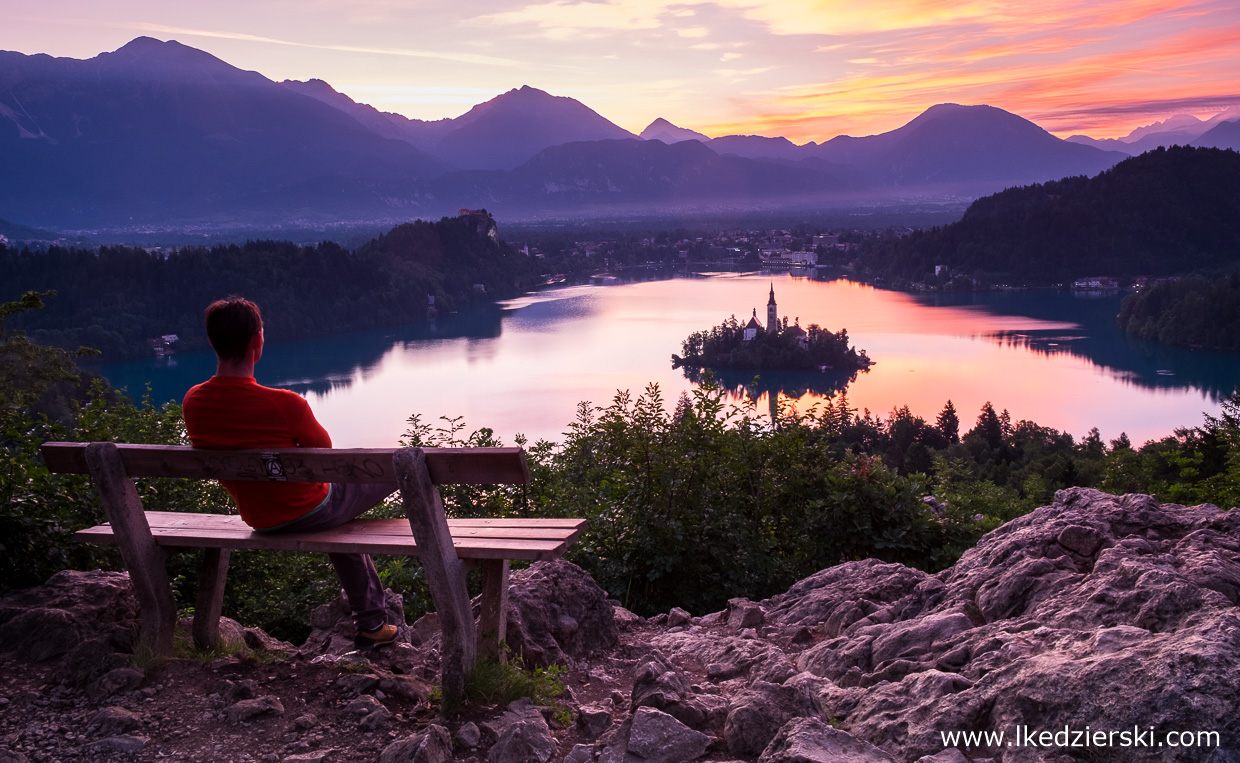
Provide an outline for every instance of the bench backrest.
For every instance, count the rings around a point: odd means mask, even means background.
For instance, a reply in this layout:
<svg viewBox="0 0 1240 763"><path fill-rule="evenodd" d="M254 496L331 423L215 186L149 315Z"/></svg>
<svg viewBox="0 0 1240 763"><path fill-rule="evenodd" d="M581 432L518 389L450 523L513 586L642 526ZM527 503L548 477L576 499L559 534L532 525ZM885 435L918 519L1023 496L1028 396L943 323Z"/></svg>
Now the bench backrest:
<svg viewBox="0 0 1240 763"><path fill-rule="evenodd" d="M200 449L187 446L116 444L128 477L173 477L206 479L368 483L397 481L392 461L393 448L341 449L294 448L272 448L227 451ZM425 449L426 466L433 484L529 484L529 472L523 449L516 447ZM51 472L89 474L86 458L87 443L49 442L41 446L42 457Z"/></svg>

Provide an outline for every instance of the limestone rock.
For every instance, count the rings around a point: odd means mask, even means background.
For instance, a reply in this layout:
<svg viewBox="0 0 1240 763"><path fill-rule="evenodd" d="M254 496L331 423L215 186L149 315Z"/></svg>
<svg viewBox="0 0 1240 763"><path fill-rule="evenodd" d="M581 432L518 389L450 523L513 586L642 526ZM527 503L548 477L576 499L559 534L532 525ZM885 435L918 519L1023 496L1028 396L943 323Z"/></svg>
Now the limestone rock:
<svg viewBox="0 0 1240 763"><path fill-rule="evenodd" d="M249 720L262 715L280 715L284 714L284 708L279 699L273 696L263 696L258 698L242 700L226 708L223 712L231 724Z"/></svg>
<svg viewBox="0 0 1240 763"><path fill-rule="evenodd" d="M380 755L378 763L449 763L453 758L453 750L451 736L443 726L431 723L424 733L416 734L394 742L385 747Z"/></svg>
<svg viewBox="0 0 1240 763"><path fill-rule="evenodd" d="M591 746L583 744L578 744L573 747L561 763L594 763L595 759L594 751Z"/></svg>
<svg viewBox="0 0 1240 763"><path fill-rule="evenodd" d="M895 759L881 750L842 731L833 728L818 718L797 718L790 721L782 727L758 759L760 763L895 763Z"/></svg>
<svg viewBox="0 0 1240 763"><path fill-rule="evenodd" d="M627 748L630 753L638 755L647 763L686 763L702 756L710 745L711 737L686 726L672 716L650 707L643 707L638 709L633 718Z"/></svg>
<svg viewBox="0 0 1240 763"><path fill-rule="evenodd" d="M667 627L671 628L685 625L689 623L691 619L690 613L683 609L678 607L673 607L669 612L667 616L666 623Z"/></svg>
<svg viewBox="0 0 1240 763"><path fill-rule="evenodd" d="M479 746L481 742L481 734L480 730L476 724L472 722L466 722L459 727L455 735L456 742L465 747L471 748Z"/></svg>
<svg viewBox="0 0 1240 763"><path fill-rule="evenodd" d="M556 752L557 746L544 717L537 707L526 697L510 704L501 718L483 725L497 738L488 753L488 763L547 763Z"/></svg>
<svg viewBox="0 0 1240 763"><path fill-rule="evenodd" d="M631 696L630 707L634 712L641 707L650 707L664 711L692 728L699 728L709 720L714 703L697 696L690 688L681 671L664 658L656 654L650 661L638 666L633 675L634 685Z"/></svg>
<svg viewBox="0 0 1240 763"><path fill-rule="evenodd" d="M614 704L610 698L599 702L583 705L579 708L577 721L582 730L588 738L596 738L609 728L612 722L614 710Z"/></svg>
<svg viewBox="0 0 1240 763"><path fill-rule="evenodd" d="M92 749L98 752L116 752L131 755L143 749L149 741L146 737L132 735L119 735L100 740L91 745Z"/></svg>
<svg viewBox="0 0 1240 763"><path fill-rule="evenodd" d="M1112 496L1088 489L1060 490L1054 502L987 534L951 568L934 576L875 562L853 562L818 573L765 603L769 615L783 622L810 624L809 613L824 617L827 639L798 656L797 666L827 680L818 693L825 713L853 735L905 760L942 752L941 731L972 730L1153 727L1157 733L1192 725L1219 731L1223 738L1240 738L1240 720L1232 710L1240 695L1240 511L1160 504L1145 496ZM1194 753L1177 749L1162 754L1167 761L1194 761Z"/></svg>
<svg viewBox="0 0 1240 763"><path fill-rule="evenodd" d="M514 653L533 666L547 667L553 664L567 664L571 658L580 657L609 648L616 643L618 633L612 605L604 592L584 570L566 561L559 561L539 562L526 569L513 574L510 579L506 641Z"/></svg>
<svg viewBox="0 0 1240 763"><path fill-rule="evenodd" d="M87 688L87 693L92 699L97 701L121 692L136 690L144 679L144 673L128 666L114 669L103 675Z"/></svg>
<svg viewBox="0 0 1240 763"><path fill-rule="evenodd" d="M416 678L407 676L385 676L379 680L378 688L387 694L399 697L412 702L418 703L427 701L430 694L431 688L428 684Z"/></svg>
<svg viewBox="0 0 1240 763"><path fill-rule="evenodd" d="M55 574L42 585L8 594L0 599L0 652L15 652L32 661L42 661L63 655L78 647L83 640L90 639L118 624L129 624L138 619L138 607L127 573L116 572L64 570Z"/></svg>
<svg viewBox="0 0 1240 763"><path fill-rule="evenodd" d="M747 639L708 632L693 632L698 629L683 632L662 634L652 639L652 645L666 653L674 660L691 658L705 665L708 679L718 682L746 676L779 684L798 672L785 652L774 644L758 639Z"/></svg>
<svg viewBox="0 0 1240 763"><path fill-rule="evenodd" d="M969 763L968 758L959 750L955 748L947 748L933 755L924 756L918 759L915 763Z"/></svg>
<svg viewBox="0 0 1240 763"><path fill-rule="evenodd" d="M804 684L783 686L758 681L731 699L724 727L724 738L730 754L742 758L751 758L759 756L783 726L793 718L819 718L823 710L813 690Z"/></svg>
<svg viewBox="0 0 1240 763"><path fill-rule="evenodd" d="M212 693L220 695L223 704L230 705L242 700L255 698L258 693L257 681L250 679L246 679L236 682L224 678L213 688Z"/></svg>
<svg viewBox="0 0 1240 763"><path fill-rule="evenodd" d="M737 631L758 627L766 622L765 614L760 604L741 598L735 598L728 601L727 614L727 626Z"/></svg>
<svg viewBox="0 0 1240 763"><path fill-rule="evenodd" d="M613 618L618 629L623 630L631 629L644 623L645 619L623 607L618 605L613 605Z"/></svg>
<svg viewBox="0 0 1240 763"><path fill-rule="evenodd" d="M142 727L142 720L135 712L122 707L113 705L102 708L91 717L90 724L98 727L98 733L102 736L112 736L129 732Z"/></svg>

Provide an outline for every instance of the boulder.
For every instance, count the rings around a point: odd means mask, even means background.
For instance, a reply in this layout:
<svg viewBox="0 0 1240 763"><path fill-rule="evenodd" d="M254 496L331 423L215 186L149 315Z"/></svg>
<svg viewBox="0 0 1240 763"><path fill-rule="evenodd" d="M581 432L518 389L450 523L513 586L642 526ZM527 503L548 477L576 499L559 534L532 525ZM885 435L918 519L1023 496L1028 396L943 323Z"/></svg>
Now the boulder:
<svg viewBox="0 0 1240 763"><path fill-rule="evenodd" d="M706 724L717 711L723 709L723 702L716 697L699 696L692 691L682 672L660 655L654 653L648 661L639 665L633 673L634 686L631 694L630 709L636 711L642 707L651 707L666 712L692 728L699 728Z"/></svg>
<svg viewBox="0 0 1240 763"><path fill-rule="evenodd" d="M741 598L735 598L728 601L727 612L727 626L738 631L745 629L754 628L763 625L766 621L765 613L760 605L747 599Z"/></svg>
<svg viewBox="0 0 1240 763"><path fill-rule="evenodd" d="M812 688L803 683L784 686L758 681L731 699L724 727L724 737L729 753L740 758L751 758L759 756L783 726L792 718L819 718L822 713L821 705Z"/></svg>
<svg viewBox="0 0 1240 763"><path fill-rule="evenodd" d="M258 698L242 700L226 708L224 713L229 722L236 724L245 721L249 721L259 716L266 715L282 715L285 710L279 699L273 696L263 696Z"/></svg>
<svg viewBox="0 0 1240 763"><path fill-rule="evenodd" d="M143 724L141 717L132 711L122 707L113 705L105 707L93 714L90 720L90 725L97 727L97 734L105 737L128 733L140 728Z"/></svg>
<svg viewBox="0 0 1240 763"><path fill-rule="evenodd" d="M790 721L781 728L758 759L760 763L895 763L896 759L874 746L854 737L850 734L833 728L818 718L797 718Z"/></svg>
<svg viewBox="0 0 1240 763"><path fill-rule="evenodd" d="M566 561L538 562L510 577L506 633L506 641L513 653L532 666L545 667L555 664L568 664L570 660L608 649L617 643L618 633L612 605L604 592L583 569Z"/></svg>
<svg viewBox="0 0 1240 763"><path fill-rule="evenodd" d="M679 627L690 623L691 617L690 612L678 607L674 607L667 613L666 626L669 628Z"/></svg>
<svg viewBox="0 0 1240 763"><path fill-rule="evenodd" d="M0 652L15 652L32 661L42 661L70 653L84 641L97 638L121 627L129 628L136 624L138 616L137 600L132 591L128 574L119 572L63 570L55 574L42 585L8 594L0 599Z"/></svg>
<svg viewBox="0 0 1240 763"><path fill-rule="evenodd" d="M686 763L702 756L710 745L711 737L689 728L672 716L650 707L640 707L633 717L627 745L628 752L639 756L647 763Z"/></svg>
<svg viewBox="0 0 1240 763"><path fill-rule="evenodd" d="M587 738L596 738L609 728L613 720L614 704L609 697L599 702L582 705L579 709L577 719L578 725Z"/></svg>
<svg viewBox="0 0 1240 763"><path fill-rule="evenodd" d="M673 660L692 659L704 664L708 679L716 682L745 677L779 683L798 672L787 654L777 646L766 641L708 632L699 627L686 631L662 634L653 638L651 643L657 649L669 655Z"/></svg>
<svg viewBox="0 0 1240 763"><path fill-rule="evenodd" d="M87 687L87 694L92 700L99 701L115 694L135 690L141 685L145 677L144 672L128 667L119 667L104 674Z"/></svg>
<svg viewBox="0 0 1240 763"><path fill-rule="evenodd" d="M881 563L851 563L819 573L764 603L769 617L802 624L811 612L825 618L826 639L798 656L797 666L826 680L818 694L824 713L853 735L906 760L943 753L941 731L1009 731L1019 726L1037 729L1099 729L1152 728L1155 734L1189 727L1219 731L1223 739L1240 739L1240 718L1234 712L1240 688L1240 511L1157 503L1147 496L1113 496L1084 488L1060 491L1053 502L984 536L954 566L934 576ZM1161 760L1194 761L1199 751L1163 750ZM1004 755L1004 760L1035 759L1026 751Z"/></svg>
<svg viewBox="0 0 1240 763"><path fill-rule="evenodd" d="M509 704L504 713L496 720L483 724L484 729L496 739L488 752L488 763L547 763L556 752L557 746L542 712L526 697Z"/></svg>
<svg viewBox="0 0 1240 763"><path fill-rule="evenodd" d="M453 758L453 749L451 735L442 725L430 724L423 733L415 734L387 745L380 754L378 763L449 763Z"/></svg>

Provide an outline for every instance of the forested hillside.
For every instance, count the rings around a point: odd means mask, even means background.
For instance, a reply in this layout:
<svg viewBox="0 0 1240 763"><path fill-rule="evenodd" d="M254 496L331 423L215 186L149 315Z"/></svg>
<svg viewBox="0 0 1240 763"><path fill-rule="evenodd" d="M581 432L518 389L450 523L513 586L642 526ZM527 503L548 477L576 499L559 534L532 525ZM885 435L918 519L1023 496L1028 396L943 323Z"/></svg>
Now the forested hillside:
<svg viewBox="0 0 1240 763"><path fill-rule="evenodd" d="M1176 147L1160 149L1129 159L1092 178L1078 177L1007 190L975 201L959 222L899 238L870 241L861 263L867 274L923 283L947 283L951 278L978 279L986 283L1055 284L1093 275L1132 276L1164 276L1232 265L1240 256L1240 153L1218 149ZM944 265L949 271L936 277L935 268Z"/></svg>
<svg viewBox="0 0 1240 763"><path fill-rule="evenodd" d="M64 347L93 346L110 361L150 354L149 339L173 333L179 336L178 350L205 349L202 311L211 301L233 293L256 301L263 309L268 335L288 340L425 320L431 294L440 313L472 300L509 296L534 285L532 261L498 240L491 218L483 214L401 225L351 252L329 241L311 247L273 240L210 248L185 248L166 254L125 247L103 247L98 250L54 247L36 251L0 247L0 301L14 299L26 291L56 291L44 309L13 317L11 327L24 329L39 343Z"/></svg>
<svg viewBox="0 0 1240 763"><path fill-rule="evenodd" d="M1240 273L1233 272L1224 277L1210 278L1197 277L1156 282L1148 289L1127 297L1122 304L1118 324L1121 329L1142 338L1184 347L1240 351Z"/></svg>

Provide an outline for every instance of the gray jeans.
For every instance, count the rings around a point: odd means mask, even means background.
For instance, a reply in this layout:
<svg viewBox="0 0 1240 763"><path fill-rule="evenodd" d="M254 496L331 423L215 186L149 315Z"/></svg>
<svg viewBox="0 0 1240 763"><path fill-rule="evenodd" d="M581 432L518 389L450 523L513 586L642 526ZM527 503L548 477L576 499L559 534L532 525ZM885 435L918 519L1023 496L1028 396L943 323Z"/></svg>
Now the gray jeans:
<svg viewBox="0 0 1240 763"><path fill-rule="evenodd" d="M399 488L393 483L331 483L329 497L314 511L267 532L311 532L331 529L352 520L377 505ZM348 553L330 553L329 557L348 600L356 626L360 630L372 631L386 623L384 591L373 563L368 554Z"/></svg>

